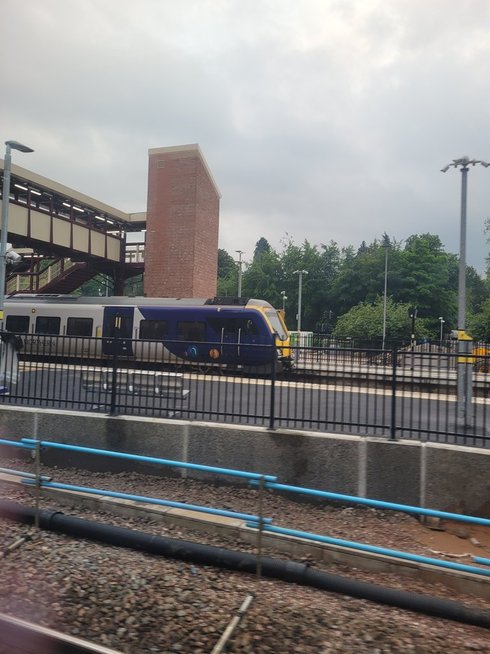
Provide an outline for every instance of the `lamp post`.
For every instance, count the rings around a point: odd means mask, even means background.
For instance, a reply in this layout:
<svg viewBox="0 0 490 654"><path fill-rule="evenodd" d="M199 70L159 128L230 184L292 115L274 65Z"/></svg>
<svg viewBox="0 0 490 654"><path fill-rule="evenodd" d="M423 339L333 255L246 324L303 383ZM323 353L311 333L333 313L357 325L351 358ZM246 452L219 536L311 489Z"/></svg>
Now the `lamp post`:
<svg viewBox="0 0 490 654"><path fill-rule="evenodd" d="M383 246L385 249L385 256L384 279L384 288L383 311L383 320L382 343L382 350L385 350L386 329L387 300L387 296L388 262L388 253L389 243L388 239L385 239Z"/></svg>
<svg viewBox="0 0 490 654"><path fill-rule="evenodd" d="M238 264L238 298L241 298L242 290L242 254L244 254L244 251L239 250L235 250L235 252L239 255Z"/></svg>
<svg viewBox="0 0 490 654"><path fill-rule="evenodd" d="M441 316L438 318L440 322L440 347L442 347L443 333L443 326L445 322L444 318Z"/></svg>
<svg viewBox="0 0 490 654"><path fill-rule="evenodd" d="M471 338L465 333L466 285L466 230L467 208L467 178L470 165L481 165L489 168L490 163L479 160L471 160L466 156L454 160L440 171L446 173L452 167L461 169L462 176L461 197L460 236L458 291L458 346L457 373L457 407L458 419L463 426L471 425L472 385L472 365L468 354L471 348L470 344Z"/></svg>
<svg viewBox="0 0 490 654"><path fill-rule="evenodd" d="M280 292L280 293L282 297L282 309L284 313L285 311L285 303L287 299L286 292L284 290Z"/></svg>
<svg viewBox="0 0 490 654"><path fill-rule="evenodd" d="M297 331L300 332L301 330L301 321L302 299L302 280L303 276L309 273L305 270L297 270L293 273L299 275L298 301L297 327Z"/></svg>
<svg viewBox="0 0 490 654"><path fill-rule="evenodd" d="M0 247L0 331L3 331L5 292L6 272L7 258L6 254L7 248L9 208L10 190L11 158L11 150L13 149L25 153L30 153L35 150L16 141L9 140L5 142L6 150L4 161L2 200Z"/></svg>

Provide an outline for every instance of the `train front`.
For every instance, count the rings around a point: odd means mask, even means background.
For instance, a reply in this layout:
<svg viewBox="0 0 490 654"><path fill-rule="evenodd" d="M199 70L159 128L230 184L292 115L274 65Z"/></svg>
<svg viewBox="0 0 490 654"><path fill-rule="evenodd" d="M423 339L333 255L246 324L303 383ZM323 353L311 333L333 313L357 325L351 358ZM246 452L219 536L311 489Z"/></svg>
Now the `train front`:
<svg viewBox="0 0 490 654"><path fill-rule="evenodd" d="M266 301L251 299L247 304L248 307L253 307L259 310L264 316L274 338L277 354L277 360L280 368L285 369L290 369L293 364L293 352L290 341L290 335L285 322L283 312L276 309Z"/></svg>

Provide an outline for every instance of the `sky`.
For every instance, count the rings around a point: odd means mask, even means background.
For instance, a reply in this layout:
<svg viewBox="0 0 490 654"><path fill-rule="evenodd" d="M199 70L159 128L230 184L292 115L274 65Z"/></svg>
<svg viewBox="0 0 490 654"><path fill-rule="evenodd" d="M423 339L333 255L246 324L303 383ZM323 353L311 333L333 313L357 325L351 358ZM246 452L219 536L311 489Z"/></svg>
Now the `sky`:
<svg viewBox="0 0 490 654"><path fill-rule="evenodd" d="M490 3L486 0L193 0L2 0L0 7L0 140L17 140L35 149L33 154L13 153L13 162L126 212L146 211L148 149L198 143L221 193L219 246L231 253L242 249L244 261L251 260L256 242L263 236L280 252L287 241L360 246L386 234L400 242L413 234L437 233L448 252L460 252L461 172L453 167L443 175L440 168L463 156L490 162ZM490 215L490 169L476 164L468 173L467 262L483 274L490 246L483 226Z"/></svg>

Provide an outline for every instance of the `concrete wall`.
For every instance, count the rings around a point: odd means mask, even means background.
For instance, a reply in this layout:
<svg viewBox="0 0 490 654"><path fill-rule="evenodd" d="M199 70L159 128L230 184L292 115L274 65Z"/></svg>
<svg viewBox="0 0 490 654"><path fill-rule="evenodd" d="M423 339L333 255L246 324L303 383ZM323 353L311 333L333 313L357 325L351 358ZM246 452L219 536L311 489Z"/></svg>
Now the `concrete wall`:
<svg viewBox="0 0 490 654"><path fill-rule="evenodd" d="M0 407L0 438L15 440L28 437L189 462L277 475L279 483L303 486L387 501L482 515L488 514L490 506L490 450L408 441L389 441L378 438L283 430L271 431L261 428L147 418L112 417L76 412ZM148 464L140 465L116 459L86 455L81 458L70 453L47 449L41 454L44 462L64 466L86 467L93 470L135 470L167 475L184 475L203 478L202 472L182 471ZM0 468L3 456L26 451L0 446Z"/></svg>

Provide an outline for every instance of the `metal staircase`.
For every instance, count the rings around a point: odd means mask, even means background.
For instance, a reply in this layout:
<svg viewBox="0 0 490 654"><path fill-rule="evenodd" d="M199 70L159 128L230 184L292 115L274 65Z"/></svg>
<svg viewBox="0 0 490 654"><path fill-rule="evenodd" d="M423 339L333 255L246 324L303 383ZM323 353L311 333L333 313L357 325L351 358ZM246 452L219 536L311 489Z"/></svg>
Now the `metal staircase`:
<svg viewBox="0 0 490 654"><path fill-rule="evenodd" d="M61 258L53 261L48 265L42 266L42 259L34 262L29 272L12 276L7 282L7 295L23 292L38 293L71 293L98 273L88 262L74 262L70 259Z"/></svg>
<svg viewBox="0 0 490 654"><path fill-rule="evenodd" d="M49 259L30 250L22 255L24 260L30 260L31 264L28 271L10 276L7 281L6 290L7 295L19 293L57 293L64 294L71 293L98 274L113 276L115 271L115 264L102 260L94 260L83 262L77 262L67 258ZM119 268L119 281L142 273L144 269L144 253L145 249L143 243L133 243L126 246L124 263Z"/></svg>

